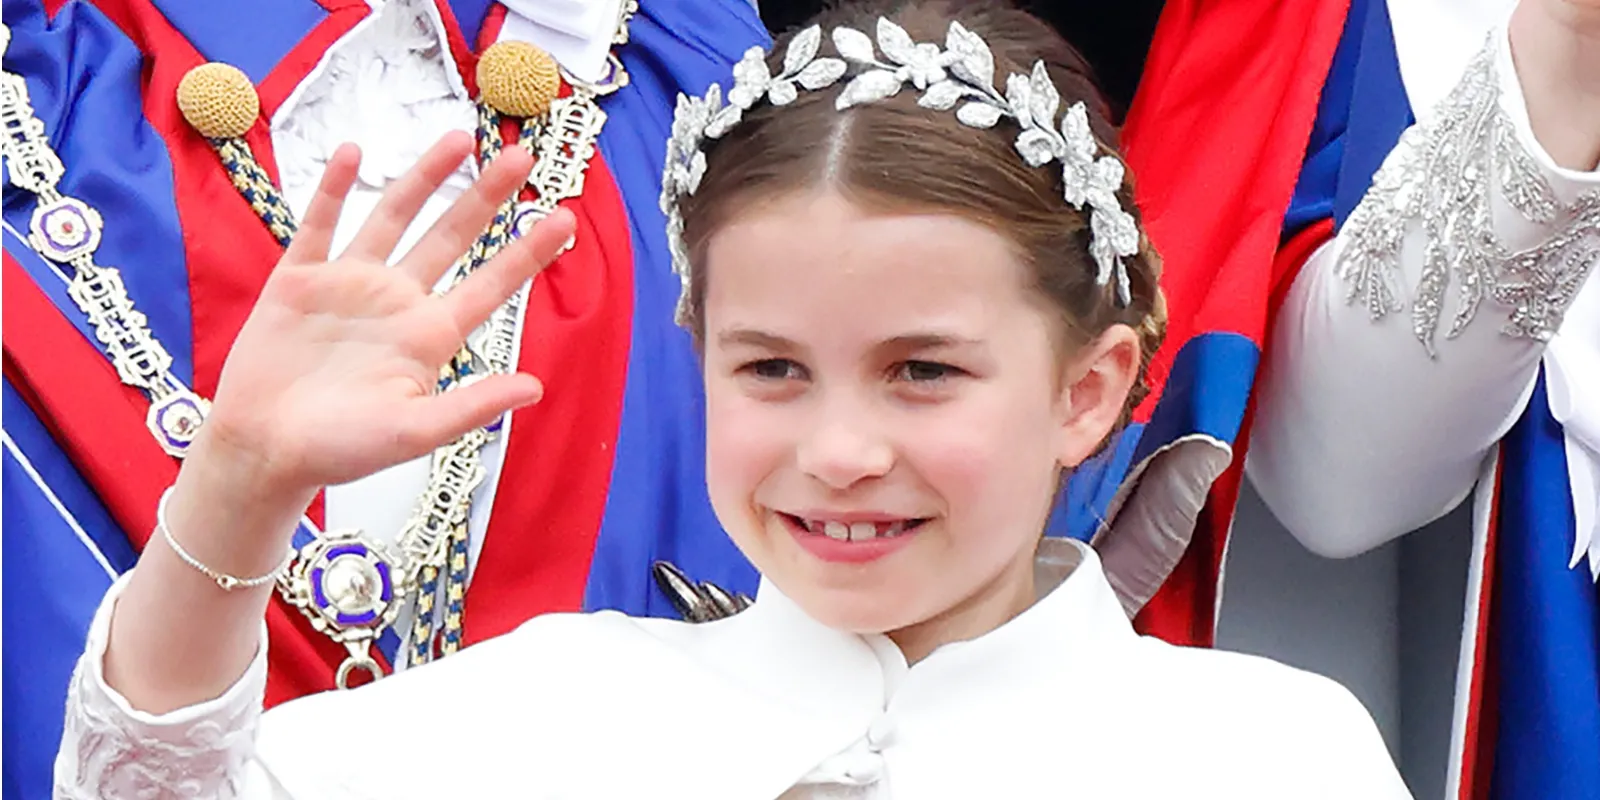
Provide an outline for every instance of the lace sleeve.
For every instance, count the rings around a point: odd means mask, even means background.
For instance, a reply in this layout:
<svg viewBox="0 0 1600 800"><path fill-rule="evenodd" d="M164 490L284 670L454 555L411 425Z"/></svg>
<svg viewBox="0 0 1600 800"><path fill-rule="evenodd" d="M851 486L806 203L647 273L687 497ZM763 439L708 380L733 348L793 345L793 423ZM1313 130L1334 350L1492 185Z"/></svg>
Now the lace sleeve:
<svg viewBox="0 0 1600 800"><path fill-rule="evenodd" d="M1522 413L1547 350L1580 292L1600 290L1590 278L1600 257L1600 175L1559 168L1533 137L1503 25L1465 66L1447 95L1405 132L1340 232L1306 262L1278 311L1261 376L1247 469L1262 498L1282 523L1313 551L1336 557L1362 552L1442 516L1469 494L1494 446Z"/></svg>
<svg viewBox="0 0 1600 800"><path fill-rule="evenodd" d="M262 646L241 679L216 699L158 716L137 711L105 682L102 670L112 610L126 582L126 576L107 593L91 627L87 645L71 679L62 740L55 767L55 797L59 800L117 800L121 798L232 798L242 797L266 683L266 636L263 622Z"/></svg>

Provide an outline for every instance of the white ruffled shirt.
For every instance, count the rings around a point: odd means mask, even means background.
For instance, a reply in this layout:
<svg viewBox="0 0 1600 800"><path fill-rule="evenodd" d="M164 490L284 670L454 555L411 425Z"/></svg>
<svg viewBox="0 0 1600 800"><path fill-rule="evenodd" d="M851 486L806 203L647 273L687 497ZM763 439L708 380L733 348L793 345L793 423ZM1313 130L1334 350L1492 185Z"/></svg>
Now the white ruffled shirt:
<svg viewBox="0 0 1600 800"><path fill-rule="evenodd" d="M721 799L1063 797L1384 800L1409 797L1366 710L1345 690L1327 679L1256 657L1172 646L1134 633L1091 548L1073 543L1078 564L1063 582L1029 610L986 636L944 646L910 667L890 639L827 629L770 586L750 610L727 620L699 625L611 613L543 616L506 635L446 659L352 691L319 694L259 714L266 673L265 644L240 680L218 699L158 717L138 712L104 683L101 667L118 586L103 602L73 681L57 774L59 798L236 797L254 800L331 800L478 797Z"/></svg>

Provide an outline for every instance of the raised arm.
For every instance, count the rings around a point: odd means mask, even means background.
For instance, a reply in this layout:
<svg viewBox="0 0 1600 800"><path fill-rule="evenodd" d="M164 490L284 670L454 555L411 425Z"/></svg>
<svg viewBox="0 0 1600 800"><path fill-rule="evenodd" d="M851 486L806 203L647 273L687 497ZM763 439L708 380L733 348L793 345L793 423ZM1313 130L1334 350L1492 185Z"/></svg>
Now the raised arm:
<svg viewBox="0 0 1600 800"><path fill-rule="evenodd" d="M1444 102L1407 131L1373 180L1373 186L1338 234L1306 263L1280 309L1264 367L1248 465L1250 476L1274 514L1311 550L1334 557L1360 553L1440 517L1469 492L1493 446L1519 417L1532 390L1545 349L1579 291L1595 292L1591 276L1600 253L1600 30L1600 0L1522 0L1506 27L1495 32Z"/></svg>
<svg viewBox="0 0 1600 800"><path fill-rule="evenodd" d="M272 589L271 577L285 561L295 523L320 486L345 482L421 455L540 397L541 385L528 375L495 375L441 394L434 391L440 370L472 330L558 251L574 230L570 213L559 211L444 294L433 288L482 231L502 201L525 181L533 158L519 148L509 148L405 256L387 267L401 234L436 188L474 148L470 135L452 134L439 141L407 176L393 184L346 251L331 260L328 251L344 197L354 181L359 155L350 145L336 153L295 237L234 344L209 416L165 502L164 531L152 537L136 567L105 601L69 695L66 727L57 763L57 797L131 797L154 788L185 796L234 796L249 779L247 769L266 671L262 620ZM259 785L244 796L269 796Z"/></svg>

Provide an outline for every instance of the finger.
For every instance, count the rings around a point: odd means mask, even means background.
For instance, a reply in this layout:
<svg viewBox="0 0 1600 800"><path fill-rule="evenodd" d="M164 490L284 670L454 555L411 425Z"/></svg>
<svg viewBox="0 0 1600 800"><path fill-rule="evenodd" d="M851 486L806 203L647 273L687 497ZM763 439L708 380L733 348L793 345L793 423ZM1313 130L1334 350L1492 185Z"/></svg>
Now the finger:
<svg viewBox="0 0 1600 800"><path fill-rule="evenodd" d="M526 281L555 259L575 230L576 222L570 211L559 207L555 212L537 224L525 235L515 240L481 268L438 300L448 304L448 311L462 332L476 328Z"/></svg>
<svg viewBox="0 0 1600 800"><path fill-rule="evenodd" d="M536 403L543 397L543 386L536 377L524 373L490 375L479 381L435 395L420 398L409 405L402 421L403 437L417 454L426 453L457 439L470 431L490 424L507 412Z"/></svg>
<svg viewBox="0 0 1600 800"><path fill-rule="evenodd" d="M469 190L460 197L430 228L426 235L402 258L397 267L429 289L468 249L486 227L507 198L526 182L533 163L533 157L521 147L510 147L495 158Z"/></svg>
<svg viewBox="0 0 1600 800"><path fill-rule="evenodd" d="M386 262L403 234L427 200L473 150L474 138L465 132L453 131L440 138L404 175L390 185L343 255L383 262Z"/></svg>
<svg viewBox="0 0 1600 800"><path fill-rule="evenodd" d="M285 260L295 263L313 264L327 261L335 230L347 196L357 176L361 157L360 149L350 142L338 147L328 162L311 201L285 254Z"/></svg>

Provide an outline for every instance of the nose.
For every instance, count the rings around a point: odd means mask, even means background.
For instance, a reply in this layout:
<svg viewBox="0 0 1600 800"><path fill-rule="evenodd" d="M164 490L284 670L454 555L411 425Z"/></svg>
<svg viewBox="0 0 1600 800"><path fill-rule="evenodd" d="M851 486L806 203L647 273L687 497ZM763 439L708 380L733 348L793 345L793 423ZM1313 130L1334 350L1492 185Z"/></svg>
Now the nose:
<svg viewBox="0 0 1600 800"><path fill-rule="evenodd" d="M801 471L833 489L847 489L860 481L886 475L894 465L895 453L893 446L865 420L840 418L836 413L832 418L823 421L802 438L797 449L798 466Z"/></svg>

